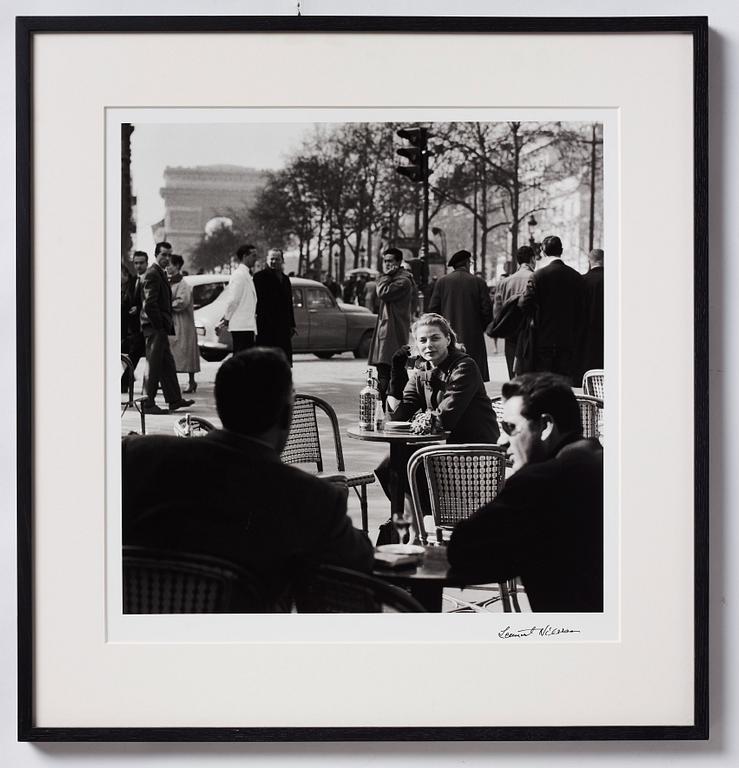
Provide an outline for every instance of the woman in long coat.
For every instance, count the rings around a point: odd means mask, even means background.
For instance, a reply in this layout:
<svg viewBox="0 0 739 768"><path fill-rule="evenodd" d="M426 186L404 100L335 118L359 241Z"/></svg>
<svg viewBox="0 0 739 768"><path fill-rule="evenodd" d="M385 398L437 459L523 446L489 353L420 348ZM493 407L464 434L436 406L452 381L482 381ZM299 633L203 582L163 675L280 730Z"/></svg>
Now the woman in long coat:
<svg viewBox="0 0 739 768"><path fill-rule="evenodd" d="M175 362L176 372L181 373L187 373L189 378L188 387L182 391L188 393L193 393L198 389L194 374L200 371L200 360L194 321L192 290L190 286L183 278L181 272L184 262L183 258L176 254L172 254L167 269L172 295L172 306L175 335L169 337L170 347Z"/></svg>

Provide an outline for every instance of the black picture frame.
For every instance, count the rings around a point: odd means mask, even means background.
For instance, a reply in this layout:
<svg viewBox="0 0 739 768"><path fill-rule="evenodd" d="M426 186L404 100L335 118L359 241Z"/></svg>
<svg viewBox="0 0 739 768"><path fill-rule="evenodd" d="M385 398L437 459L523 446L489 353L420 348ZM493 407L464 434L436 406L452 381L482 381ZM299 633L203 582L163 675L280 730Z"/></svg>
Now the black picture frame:
<svg viewBox="0 0 739 768"><path fill-rule="evenodd" d="M701 17L580 18L342 17L130 17L20 17L16 19L17 221L17 436L18 638L18 739L25 741L141 741L154 742L283 741L384 741L577 740L708 739L708 322L708 18ZM34 36L45 33L231 33L244 31L271 33L349 32L448 33L610 33L614 34L673 33L689 35L693 40L694 152L694 443L695 447L694 520L694 725L685 726L539 727L321 727L299 728L218 727L156 728L39 727L34 723L33 608L33 406L34 378L32 341L34 324L32 175L33 171L32 61Z"/></svg>

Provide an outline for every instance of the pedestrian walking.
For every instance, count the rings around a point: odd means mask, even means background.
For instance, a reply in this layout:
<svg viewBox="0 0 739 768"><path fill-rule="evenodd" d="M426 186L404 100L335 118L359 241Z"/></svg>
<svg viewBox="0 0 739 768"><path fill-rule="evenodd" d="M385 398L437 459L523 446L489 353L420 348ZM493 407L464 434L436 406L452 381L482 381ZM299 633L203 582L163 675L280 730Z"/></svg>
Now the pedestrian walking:
<svg viewBox="0 0 739 768"><path fill-rule="evenodd" d="M429 303L429 312L441 314L449 323L456 333L459 343L463 344L467 353L476 362L484 381L490 380L484 333L485 329L492 319L492 309L487 286L484 279L470 273L471 253L466 250L459 250L450 259L447 265L454 270L438 280Z"/></svg>
<svg viewBox="0 0 739 768"><path fill-rule="evenodd" d="M496 294L496 302L498 309L495 314L494 322L500 319L504 307L525 293L527 286L534 273L536 257L533 247L524 245L518 248L516 256L518 267L516 272L502 281ZM504 349L509 378L513 378L515 357L521 328L519 323L513 330L509 330L504 337Z"/></svg>
<svg viewBox="0 0 739 768"><path fill-rule="evenodd" d="M414 299L415 285L410 271L402 267L402 252L397 248L387 248L383 254L383 272L376 280L379 303L378 317L370 348L368 362L377 368L378 388L384 405L389 383L392 357L396 350L408 343L410 331L411 309Z"/></svg>
<svg viewBox="0 0 739 768"><path fill-rule="evenodd" d="M160 384L170 412L193 405L195 400L183 400L177 377L176 369L168 338L175 333L172 315L172 295L165 271L170 259L172 248L168 242L159 242L155 248L155 262L145 272L142 283L142 308L140 316L142 332L145 338L148 373L145 384L145 400L142 404L144 412L148 414L163 414L168 412L156 405L156 395Z"/></svg>
<svg viewBox="0 0 739 768"><path fill-rule="evenodd" d="M192 288L183 278L182 269L184 262L182 256L173 253L170 258L170 262L166 269L172 293L172 307L175 336L169 336L170 348L173 356L177 373L188 373L188 386L183 393L195 393L197 389L195 374L200 371L200 358L194 321Z"/></svg>
<svg viewBox="0 0 739 768"><path fill-rule="evenodd" d="M132 370L134 372L140 360L145 357L145 340L141 328L140 315L142 303L142 279L148 267L148 255L143 251L135 251L132 260L135 276L127 272L127 284L125 292L123 284L121 297L122 305L121 329L122 335L122 344L121 351L128 356L132 364ZM125 380L125 390L122 383L122 391L127 391L129 381ZM124 317L123 310L124 303L126 311Z"/></svg>
<svg viewBox="0 0 739 768"><path fill-rule="evenodd" d="M537 372L547 371L565 376L574 384L580 364L578 358L584 319L584 284L582 275L562 261L562 242L558 236L547 236L542 243L542 253L551 260L547 265L535 271L518 302L525 316L531 319L525 332L530 337L524 341L530 352L522 352L520 367L517 359L516 374L532 371Z"/></svg>
<svg viewBox="0 0 739 768"><path fill-rule="evenodd" d="M251 271L257 261L257 252L255 246L248 244L239 246L233 260L236 267L232 274L228 287L227 304L218 328L226 328L231 332L233 354L255 346L257 325L257 295Z"/></svg>
<svg viewBox="0 0 739 768"><path fill-rule="evenodd" d="M254 285L257 297L256 317L257 321L257 344L261 346L282 348L290 365L292 365L292 345L291 340L296 331L292 297L292 287L289 277L284 274L284 259L282 250L273 247L267 254L267 268L254 275Z"/></svg>
<svg viewBox="0 0 739 768"><path fill-rule="evenodd" d="M590 269L583 277L585 288L585 327L583 337L583 351L581 364L582 372L592 369L603 369L604 362L604 251L600 249L592 249L588 257Z"/></svg>

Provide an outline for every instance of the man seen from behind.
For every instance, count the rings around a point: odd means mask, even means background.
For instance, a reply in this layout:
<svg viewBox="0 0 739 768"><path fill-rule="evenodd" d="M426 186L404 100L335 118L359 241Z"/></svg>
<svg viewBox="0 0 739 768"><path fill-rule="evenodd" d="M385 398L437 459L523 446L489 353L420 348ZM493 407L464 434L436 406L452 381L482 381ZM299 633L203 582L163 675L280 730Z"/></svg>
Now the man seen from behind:
<svg viewBox="0 0 739 768"><path fill-rule="evenodd" d="M281 350L256 347L231 357L220 366L215 381L216 406L223 428L189 439L159 435L133 436L123 439L123 544L209 555L235 562L247 571L262 599L253 612L275 611L293 583L307 570L323 562L369 573L373 560L373 549L366 535L354 528L346 512L347 488L315 477L281 461L280 456L288 437L292 418L293 390L291 371Z"/></svg>

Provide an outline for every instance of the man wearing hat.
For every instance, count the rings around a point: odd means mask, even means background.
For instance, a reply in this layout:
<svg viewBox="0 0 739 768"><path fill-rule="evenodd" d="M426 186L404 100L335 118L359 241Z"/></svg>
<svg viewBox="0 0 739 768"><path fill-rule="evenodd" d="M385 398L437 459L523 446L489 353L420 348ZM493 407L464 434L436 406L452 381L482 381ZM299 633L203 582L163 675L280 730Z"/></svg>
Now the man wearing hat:
<svg viewBox="0 0 739 768"><path fill-rule="evenodd" d="M516 374L532 371L537 372L547 371L568 377L571 384L578 382L580 362L578 358L585 319L585 285L582 275L562 261L563 246L560 237L553 235L544 238L542 242L542 254L550 259L548 265L536 270L529 280L525 292L519 297L519 305L525 316L533 321L533 333L532 337L533 353L530 360L524 366L516 365Z"/></svg>
<svg viewBox="0 0 739 768"><path fill-rule="evenodd" d="M486 283L482 278L470 273L471 255L468 250L460 250L453 254L447 265L454 270L437 280L427 311L440 314L448 321L468 354L475 360L482 375L483 381L489 381L489 373L484 335L484 330L492 318L492 307Z"/></svg>

